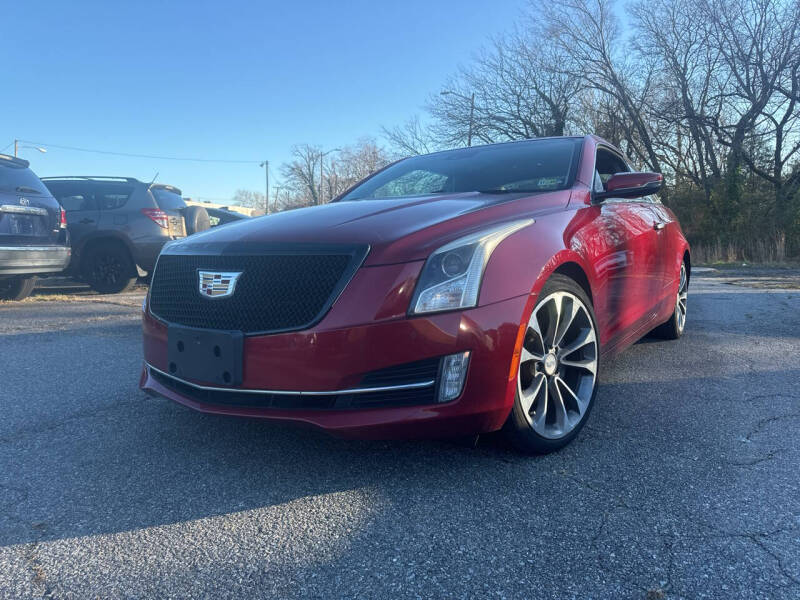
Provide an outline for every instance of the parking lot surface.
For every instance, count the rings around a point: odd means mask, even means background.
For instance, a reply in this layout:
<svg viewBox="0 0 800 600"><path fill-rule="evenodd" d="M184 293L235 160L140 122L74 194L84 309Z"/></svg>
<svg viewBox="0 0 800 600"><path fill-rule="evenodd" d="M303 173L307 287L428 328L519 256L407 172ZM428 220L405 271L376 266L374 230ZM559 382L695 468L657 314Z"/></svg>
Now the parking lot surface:
<svg viewBox="0 0 800 600"><path fill-rule="evenodd" d="M800 590L800 291L792 275L781 278L702 275L691 281L687 333L678 343L646 339L603 367L601 386L591 418L576 442L557 454L531 458L514 453L498 436L483 437L475 449L449 442L372 442L335 440L319 432L256 421L203 415L139 391L141 289L119 296L45 292L26 302L0 305L0 598L177 597L328 597L683 598L799 598Z"/></svg>

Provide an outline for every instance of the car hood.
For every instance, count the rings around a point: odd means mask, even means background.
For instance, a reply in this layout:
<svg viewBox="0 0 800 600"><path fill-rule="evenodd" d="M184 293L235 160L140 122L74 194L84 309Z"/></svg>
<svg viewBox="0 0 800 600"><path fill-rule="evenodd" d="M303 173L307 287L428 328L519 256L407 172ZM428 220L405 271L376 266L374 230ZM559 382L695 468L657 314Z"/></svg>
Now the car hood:
<svg viewBox="0 0 800 600"><path fill-rule="evenodd" d="M366 264L384 264L424 259L434 248L481 226L490 226L492 222L527 217L531 211L537 212L566 204L570 195L568 191L534 194L483 194L475 192L407 198L339 202L287 211L230 224L226 227L197 234L168 246L173 251L185 252L214 250L224 252L226 244L234 243L271 243L370 245L370 253Z"/></svg>

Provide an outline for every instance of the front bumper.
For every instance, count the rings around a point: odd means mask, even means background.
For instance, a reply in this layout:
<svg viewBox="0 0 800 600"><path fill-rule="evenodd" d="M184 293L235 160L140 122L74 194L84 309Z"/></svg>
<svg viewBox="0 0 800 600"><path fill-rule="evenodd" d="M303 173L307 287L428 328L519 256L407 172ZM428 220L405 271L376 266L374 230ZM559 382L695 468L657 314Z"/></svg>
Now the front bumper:
<svg viewBox="0 0 800 600"><path fill-rule="evenodd" d="M21 275L60 272L66 268L70 260L71 252L69 246L55 245L51 246L26 246L0 247L0 275Z"/></svg>
<svg viewBox="0 0 800 600"><path fill-rule="evenodd" d="M147 392L165 397L203 412L287 421L312 425L339 436L379 439L400 438L436 438L496 431L504 424L514 400L514 381L509 374L519 327L528 297L523 296L463 311L411 318L404 315L363 324L345 325L358 301L347 293L357 293L361 283L356 279L326 316L315 328L304 331L245 337L242 385L228 390L251 395L281 393L289 399L339 394L359 387L365 375L391 367L470 350L470 360L462 394L455 400L441 404L432 403L364 408L309 407L307 402L299 401L293 406L271 403L269 407L254 406L252 402L219 403L203 389L203 382L184 382L167 379L167 326L148 312L144 313L144 365L139 386ZM371 314L361 303L363 314Z"/></svg>

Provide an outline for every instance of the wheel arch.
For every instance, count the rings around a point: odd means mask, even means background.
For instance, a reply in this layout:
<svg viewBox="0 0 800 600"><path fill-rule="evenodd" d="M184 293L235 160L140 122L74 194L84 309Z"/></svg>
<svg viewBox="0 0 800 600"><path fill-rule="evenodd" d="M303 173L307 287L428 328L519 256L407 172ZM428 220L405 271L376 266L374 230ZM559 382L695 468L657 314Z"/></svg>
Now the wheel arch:
<svg viewBox="0 0 800 600"><path fill-rule="evenodd" d="M594 306L594 298L591 285L585 271L578 263L571 260L562 263L557 267L553 271L550 275L558 273L570 278L580 286L586 294L593 306Z"/></svg>
<svg viewBox="0 0 800 600"><path fill-rule="evenodd" d="M104 244L114 244L124 249L127 253L134 265L134 271L132 275L139 274L136 270L136 261L132 246L129 241L125 236L111 232L106 232L93 235L82 241L79 251L76 252L78 259L78 271L82 272L84 265L84 260L94 247Z"/></svg>
<svg viewBox="0 0 800 600"><path fill-rule="evenodd" d="M691 261L689 247L685 247L683 254L683 261L686 265L687 277L687 281L691 281Z"/></svg>

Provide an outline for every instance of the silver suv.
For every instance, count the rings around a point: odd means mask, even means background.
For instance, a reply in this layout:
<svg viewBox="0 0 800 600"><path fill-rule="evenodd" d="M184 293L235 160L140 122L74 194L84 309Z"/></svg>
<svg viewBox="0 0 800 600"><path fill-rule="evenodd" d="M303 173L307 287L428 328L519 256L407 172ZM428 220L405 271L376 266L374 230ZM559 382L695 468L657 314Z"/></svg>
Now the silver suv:
<svg viewBox="0 0 800 600"><path fill-rule="evenodd" d="M85 281L100 293L117 293L127 290L135 283L140 271L150 273L165 242L208 229L210 225L207 211L201 207L185 205L179 188L163 184L150 184L128 177L71 176L42 178L43 182L65 210L72 243L73 258L68 273Z"/></svg>

